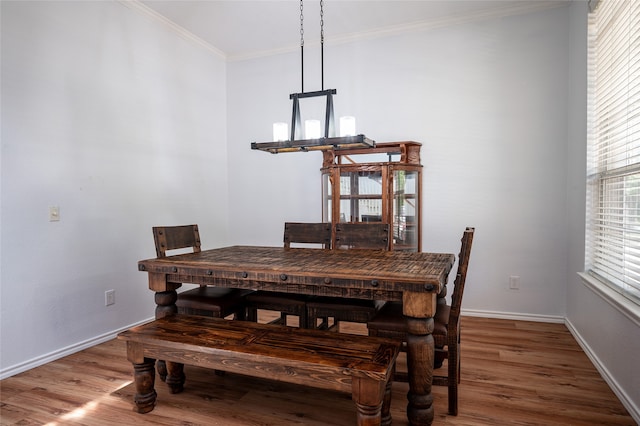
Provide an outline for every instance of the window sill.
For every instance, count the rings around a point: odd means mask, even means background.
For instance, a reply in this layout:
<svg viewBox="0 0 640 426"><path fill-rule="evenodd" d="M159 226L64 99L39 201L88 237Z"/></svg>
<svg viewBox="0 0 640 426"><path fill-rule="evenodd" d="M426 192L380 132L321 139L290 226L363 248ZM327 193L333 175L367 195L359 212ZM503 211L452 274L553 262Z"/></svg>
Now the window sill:
<svg viewBox="0 0 640 426"><path fill-rule="evenodd" d="M578 273L584 285L611 305L637 325L640 326L640 306L625 297L587 273L581 272Z"/></svg>

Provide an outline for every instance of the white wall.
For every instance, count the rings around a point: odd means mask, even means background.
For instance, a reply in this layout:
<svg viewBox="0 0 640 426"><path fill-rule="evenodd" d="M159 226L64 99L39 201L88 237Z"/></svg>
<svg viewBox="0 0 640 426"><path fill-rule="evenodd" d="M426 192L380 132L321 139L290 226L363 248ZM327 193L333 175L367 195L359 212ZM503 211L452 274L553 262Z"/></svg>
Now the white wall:
<svg viewBox="0 0 640 426"><path fill-rule="evenodd" d="M470 265L470 283L465 294L465 309L480 312L509 312L558 319L564 317L567 258L566 167L568 44L568 8L560 8L527 15L501 18L338 45L325 46L325 88L337 88L336 115L356 115L359 131L378 141L414 140L422 143L423 181L423 249L458 253L461 234L467 224L478 228ZM287 94L299 91L299 53L286 54L228 64L228 111L231 226L238 242L280 244L284 220L319 220L321 215L320 192L321 154L316 152L272 154L249 150L250 141L270 141L272 121L289 121L291 105ZM320 90L316 50L306 48L306 54L305 90ZM521 290L508 290L509 275L521 276Z"/></svg>
<svg viewBox="0 0 640 426"><path fill-rule="evenodd" d="M204 245L211 247L227 243L226 77L224 60L176 36L152 20L118 2L2 2L2 204L0 344L0 371L6 376L37 360L62 355L66 348L92 341L130 324L153 316L154 303L146 284L146 275L137 271L137 260L155 256L151 226L160 224L199 223ZM48 206L60 206L61 222L48 222ZM116 289L116 305L104 307L104 291Z"/></svg>

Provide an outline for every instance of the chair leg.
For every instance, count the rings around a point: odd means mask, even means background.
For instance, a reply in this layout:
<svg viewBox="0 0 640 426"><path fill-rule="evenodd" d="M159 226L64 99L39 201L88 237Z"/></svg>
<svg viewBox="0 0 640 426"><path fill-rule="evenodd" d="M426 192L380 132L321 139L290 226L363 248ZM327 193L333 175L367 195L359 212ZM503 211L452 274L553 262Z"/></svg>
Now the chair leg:
<svg viewBox="0 0 640 426"><path fill-rule="evenodd" d="M246 310L246 314L245 316L247 321L253 322L257 322L257 308L251 307L247 307Z"/></svg>
<svg viewBox="0 0 640 426"><path fill-rule="evenodd" d="M233 318L235 319L233 320L245 321L246 319L247 314L246 309L241 309L236 312L235 311Z"/></svg>
<svg viewBox="0 0 640 426"><path fill-rule="evenodd" d="M316 318L314 313L308 309L307 308L306 316L307 328L314 329L317 327L317 318Z"/></svg>
<svg viewBox="0 0 640 426"><path fill-rule="evenodd" d="M160 378L162 382L166 381L167 374L167 369L166 364L164 360L158 360L156 364L156 369Z"/></svg>
<svg viewBox="0 0 640 426"><path fill-rule="evenodd" d="M299 316L299 328L304 329L305 329L309 328L308 317L305 308L305 312L301 312Z"/></svg>
<svg viewBox="0 0 640 426"><path fill-rule="evenodd" d="M456 416L458 415L458 394L459 372L459 363L458 344L454 345L449 345L448 352L448 378L447 382L448 388L448 400L449 414Z"/></svg>
<svg viewBox="0 0 640 426"><path fill-rule="evenodd" d="M461 349L460 340L460 336L458 333L457 347L456 345L457 363L457 376L458 384L460 383L461 373Z"/></svg>
<svg viewBox="0 0 640 426"><path fill-rule="evenodd" d="M444 348L440 348L436 347L435 349L434 364L434 369L437 369L442 367L444 361L447 357L447 352L442 349Z"/></svg>
<svg viewBox="0 0 640 426"><path fill-rule="evenodd" d="M325 317L319 317L315 311L311 309L307 309L305 321L307 323L305 328L316 329L323 329L327 328L326 319ZM322 320L319 326L317 324L317 319L319 318Z"/></svg>

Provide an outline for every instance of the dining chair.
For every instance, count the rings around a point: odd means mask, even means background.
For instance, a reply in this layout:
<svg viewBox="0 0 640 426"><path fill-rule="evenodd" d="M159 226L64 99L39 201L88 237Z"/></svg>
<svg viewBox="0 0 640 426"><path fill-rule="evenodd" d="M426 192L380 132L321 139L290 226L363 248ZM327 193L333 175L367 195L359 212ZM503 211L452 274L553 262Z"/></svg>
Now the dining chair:
<svg viewBox="0 0 640 426"><path fill-rule="evenodd" d="M298 316L300 328L308 328L306 304L313 296L299 295L292 293L261 291L257 291L247 296L247 321L258 321L257 314L257 309L280 312L280 317L270 323L287 325L287 316ZM292 249L291 245L309 247L319 247L323 249L329 249L331 244L331 223L310 223L286 222L284 226L284 249Z"/></svg>
<svg viewBox="0 0 640 426"><path fill-rule="evenodd" d="M245 319L245 296L252 291L208 286L199 286L199 287L179 293L176 302L178 313L224 318L232 314L234 319ZM153 227L153 232L157 257L162 258L167 256L167 251L181 250L180 253L189 251L196 252L201 252L201 241L197 225L183 225L181 226L161 226Z"/></svg>
<svg viewBox="0 0 640 426"><path fill-rule="evenodd" d="M339 331L339 321L366 323L384 306L385 301L359 299L324 296L319 296L307 302L307 320L310 328L333 329ZM334 244L334 249L353 249L390 250L391 226L386 223L370 222L372 223L340 223L335 225L333 234ZM329 318L333 319L333 324L329 326ZM318 319L323 320L318 325Z"/></svg>
<svg viewBox="0 0 640 426"><path fill-rule="evenodd" d="M204 286L200 286L193 289L178 293L176 303L178 313L185 314L223 318L232 315L234 319L244 320L246 312L244 297L252 291ZM201 251L201 242L198 225L166 226L152 227L157 257L162 258L167 256L167 250L175 254L181 254L189 251L196 253ZM156 367L161 380L166 380L167 372L165 360L158 360Z"/></svg>
<svg viewBox="0 0 640 426"><path fill-rule="evenodd" d="M454 289L451 299L451 305L438 303L434 317L433 335L436 357L448 359L447 376L433 376L433 385L448 386L448 412L453 415L458 415L458 385L460 381L460 313L467 272L475 228L467 227L461 240L461 249L459 254L457 271L454 283ZM407 337L407 330L401 302L391 302L381 309L367 324L369 335L374 336L401 339L405 348ZM396 371L394 379L400 381L406 381L406 375Z"/></svg>

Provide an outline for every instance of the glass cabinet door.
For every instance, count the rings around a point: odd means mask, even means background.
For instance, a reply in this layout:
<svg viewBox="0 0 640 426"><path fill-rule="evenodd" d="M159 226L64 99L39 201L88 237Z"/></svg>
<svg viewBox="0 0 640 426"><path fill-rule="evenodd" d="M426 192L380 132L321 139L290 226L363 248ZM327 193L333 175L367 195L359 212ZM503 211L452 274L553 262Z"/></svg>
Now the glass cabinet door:
<svg viewBox="0 0 640 426"><path fill-rule="evenodd" d="M418 208L418 198L417 198L419 182L417 171L401 170L394 170L393 175L393 229L394 246L398 249L417 249L417 218L419 213Z"/></svg>
<svg viewBox="0 0 640 426"><path fill-rule="evenodd" d="M322 218L323 222L333 222L332 215L332 205L333 199L332 192L333 194L332 175L330 172L323 172L322 177Z"/></svg>
<svg viewBox="0 0 640 426"><path fill-rule="evenodd" d="M382 222L382 173L379 169L378 171L366 171L344 172L340 172L340 222Z"/></svg>

